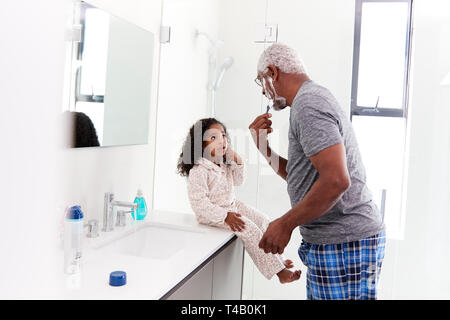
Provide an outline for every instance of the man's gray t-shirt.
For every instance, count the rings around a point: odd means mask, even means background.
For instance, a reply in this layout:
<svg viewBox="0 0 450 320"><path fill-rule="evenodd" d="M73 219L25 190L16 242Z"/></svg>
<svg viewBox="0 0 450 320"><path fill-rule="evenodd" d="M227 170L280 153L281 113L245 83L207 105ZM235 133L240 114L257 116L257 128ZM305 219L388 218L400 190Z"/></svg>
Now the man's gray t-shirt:
<svg viewBox="0 0 450 320"><path fill-rule="evenodd" d="M372 195L366 185L366 175L355 135L350 121L332 94L325 88L312 81L307 81L300 88L292 104L290 114L289 142L287 172L287 187L291 202L293 207L303 199L319 176L317 171L312 164L310 157L329 147L340 143L344 143L346 154L348 171L351 179L351 184L332 209L315 220L300 226L300 231L304 241L315 244L334 244L360 240L384 231L385 227L378 209L372 199Z"/></svg>

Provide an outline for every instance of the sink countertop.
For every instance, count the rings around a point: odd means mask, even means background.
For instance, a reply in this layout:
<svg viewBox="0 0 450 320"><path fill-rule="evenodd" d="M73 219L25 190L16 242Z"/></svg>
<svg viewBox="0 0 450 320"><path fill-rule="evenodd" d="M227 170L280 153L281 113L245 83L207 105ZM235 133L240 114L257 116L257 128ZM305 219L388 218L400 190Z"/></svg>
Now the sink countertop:
<svg viewBox="0 0 450 320"><path fill-rule="evenodd" d="M235 237L233 233L222 229L198 224L194 215L169 212L156 211L149 214L146 219L138 223L142 226L146 224L167 224L202 232L202 237L193 237L192 243L187 243L184 248L165 260L147 258L108 252L97 247L107 244L116 239L121 238L124 234L132 232L133 228L128 221L128 227L117 227L111 232L100 232L99 238L84 238L84 245L82 261L82 271L76 275L63 275L62 299L160 299L206 261L226 244ZM120 287L113 287L109 285L109 273L117 270L121 270L127 272L127 284Z"/></svg>

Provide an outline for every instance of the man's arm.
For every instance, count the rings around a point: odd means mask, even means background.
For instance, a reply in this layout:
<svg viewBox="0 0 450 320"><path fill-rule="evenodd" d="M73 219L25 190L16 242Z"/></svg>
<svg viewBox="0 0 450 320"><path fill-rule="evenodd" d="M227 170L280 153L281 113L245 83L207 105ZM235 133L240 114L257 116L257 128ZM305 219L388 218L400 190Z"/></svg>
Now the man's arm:
<svg viewBox="0 0 450 320"><path fill-rule="evenodd" d="M325 149L310 158L313 165L319 173L319 177L313 185L310 190L300 202L285 214L284 218L289 227L293 229L298 226L307 223L316 219L331 209L350 185L350 177L347 169L345 149L344 145L341 143Z"/></svg>
<svg viewBox="0 0 450 320"><path fill-rule="evenodd" d="M272 252L281 254L288 243L290 239L292 232L297 226L305 224L318 218L332 208L350 185L350 179L346 163L345 146L340 143L323 150L310 158L313 165L319 173L319 177L315 182L309 191L301 201L284 215L270 224L259 244L260 248L264 249L266 253Z"/></svg>
<svg viewBox="0 0 450 320"><path fill-rule="evenodd" d="M286 180L287 176L286 165L287 167L287 159L284 158L280 156L276 153L267 145L266 156L265 157L269 164L278 176L279 175L282 179Z"/></svg>
<svg viewBox="0 0 450 320"><path fill-rule="evenodd" d="M270 148L268 141L268 136L273 130L271 127L272 122L269 118L273 116L269 113L265 113L257 117L249 127L253 139L257 148L267 161L274 171L276 173L282 178L286 181L287 174L286 170L287 160L279 155Z"/></svg>

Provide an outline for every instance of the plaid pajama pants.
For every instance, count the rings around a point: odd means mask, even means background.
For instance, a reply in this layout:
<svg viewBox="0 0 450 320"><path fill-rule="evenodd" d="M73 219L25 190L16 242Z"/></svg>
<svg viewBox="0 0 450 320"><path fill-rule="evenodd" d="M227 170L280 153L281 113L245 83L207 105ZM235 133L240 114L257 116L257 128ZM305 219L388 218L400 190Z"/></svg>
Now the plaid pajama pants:
<svg viewBox="0 0 450 320"><path fill-rule="evenodd" d="M331 300L339 299L344 300L372 300L377 299L377 286L384 256L385 246L385 231L376 235L360 240L346 243L336 244L323 244L325 245L312 244L302 241L298 252L301 259L307 268L307 298L310 300L322 299Z"/></svg>

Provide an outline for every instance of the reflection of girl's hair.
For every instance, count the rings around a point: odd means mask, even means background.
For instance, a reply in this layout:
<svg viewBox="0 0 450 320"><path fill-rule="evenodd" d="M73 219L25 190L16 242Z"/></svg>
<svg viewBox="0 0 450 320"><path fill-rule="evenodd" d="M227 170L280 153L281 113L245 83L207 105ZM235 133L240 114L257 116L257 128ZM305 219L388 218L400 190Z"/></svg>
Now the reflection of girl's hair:
<svg viewBox="0 0 450 320"><path fill-rule="evenodd" d="M93 123L89 117L85 114L81 112L68 112L73 130L73 133L71 146L76 148L85 147L89 147L100 146L98 138L95 127Z"/></svg>
<svg viewBox="0 0 450 320"><path fill-rule="evenodd" d="M197 121L190 129L182 148L182 151L178 160L177 168L177 172L182 176L188 176L189 172L203 155L203 138L205 133L212 125L217 124L222 126L226 135L228 142L230 141L225 125L221 123L221 122L214 118L205 118Z"/></svg>
<svg viewBox="0 0 450 320"><path fill-rule="evenodd" d="M75 147L87 147L100 146L98 138L95 127L93 123L89 117L85 114L81 112L75 112L76 117L75 128L76 132Z"/></svg>

